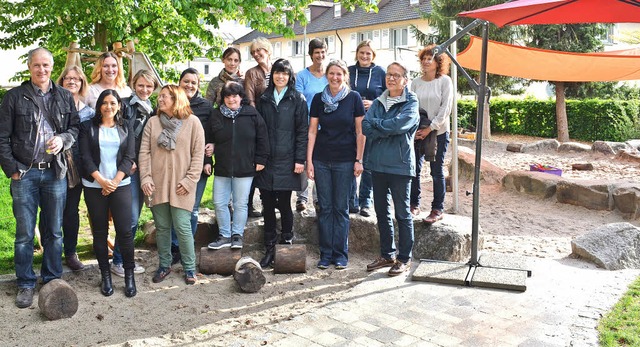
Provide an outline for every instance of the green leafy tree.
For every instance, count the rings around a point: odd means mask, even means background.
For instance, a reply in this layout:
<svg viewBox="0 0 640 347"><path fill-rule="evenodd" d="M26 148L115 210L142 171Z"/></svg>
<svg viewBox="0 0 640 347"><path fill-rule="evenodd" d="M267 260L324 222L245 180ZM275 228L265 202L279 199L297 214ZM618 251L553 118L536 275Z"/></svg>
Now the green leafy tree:
<svg viewBox="0 0 640 347"><path fill-rule="evenodd" d="M431 32L426 33L419 31L414 25L413 30L420 44L442 43L450 38L450 20L456 20L458 26L464 28L475 19L456 16L461 12L503 3L503 0L432 0L432 13L425 13L423 17L428 20ZM487 75L487 84L494 94L511 94L515 95L522 94L529 82L523 79L496 75ZM514 43L522 31L521 27L513 26L499 28L489 23L489 38L501 42ZM458 91L465 95L474 93L468 82L463 76L459 74L458 83ZM488 103L485 104L484 130L483 135L485 139L490 138L490 120ZM457 41L458 53L468 46L470 39L468 35ZM472 35L481 36L483 29L479 26L471 31ZM479 82L479 73L474 71L467 71L475 80Z"/></svg>
<svg viewBox="0 0 640 347"><path fill-rule="evenodd" d="M110 50L114 42L136 41L136 50L145 52L156 66L205 56L211 59L219 55L225 44L221 38L213 35L207 26L218 28L224 20L236 20L242 23L249 23L252 28L265 32L277 32L289 37L293 35L293 29L281 20L286 17L286 23L305 21L304 10L313 0L290 1L286 0L113 0L50 0L45 2L37 0L0 0L0 27L4 35L0 39L0 49L13 49L38 44L51 50L56 58L56 70L61 69L64 61L64 48L74 41L83 49L102 51ZM343 8L352 8L357 5L369 8L369 2L362 0L343 0Z"/></svg>
<svg viewBox="0 0 640 347"><path fill-rule="evenodd" d="M602 24L565 24L561 25L533 25L527 26L526 34L527 46L561 51L576 52L588 52L601 51L604 46L601 39L606 33L606 25ZM569 134L566 107L565 82L561 81L548 81L555 85L556 101L556 115L557 139L562 142L569 141ZM540 63L540 68L544 68L544 64Z"/></svg>

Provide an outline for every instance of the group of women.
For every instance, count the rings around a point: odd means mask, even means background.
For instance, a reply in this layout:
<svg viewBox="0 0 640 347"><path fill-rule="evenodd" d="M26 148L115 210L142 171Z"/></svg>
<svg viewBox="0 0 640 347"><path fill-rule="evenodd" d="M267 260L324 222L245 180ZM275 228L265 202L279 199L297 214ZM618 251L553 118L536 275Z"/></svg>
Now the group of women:
<svg viewBox="0 0 640 347"><path fill-rule="evenodd" d="M449 63L444 56L433 57L432 45L419 52L423 76L414 79L409 90L408 70L395 61L386 70L374 63L375 53L370 41L362 41L356 49L356 64L349 67L342 61L326 62L326 44L320 39L310 40L309 49L312 64L296 75L287 59L271 61L272 47L266 39L260 37L252 42L251 53L258 64L244 74L240 71L241 53L235 48L228 48L221 57L225 68L209 83L205 99L200 94L200 76L193 67L183 71L178 85L167 85L161 88L155 112L149 98L160 84L149 71L141 70L133 77L132 90L126 85L120 60L113 53L105 53L97 61L90 85L79 67L66 68L57 82L73 93L82 123L74 158L81 175L94 238L94 249L102 277L101 292L107 296L113 293L111 272L125 278L125 296L136 296L135 274L145 270L134 262L133 243L142 204L150 206L156 224L159 265L152 279L155 284L164 280L175 263L182 262L186 284L196 283L194 239L199 207L208 177L215 173L213 198L220 237L209 245L210 249L242 248L244 229L248 216L264 215L265 254L260 263L264 268L273 264L275 243L291 244L294 238L291 200L293 191L298 192L296 209L306 210L307 179L314 180L317 193L320 259L316 267L343 269L348 265L349 212L369 216L374 203L380 229L381 256L366 268L370 270L391 266L390 275L400 274L410 266L413 237L411 214L417 215L420 196L419 181L422 157L429 158L434 185L433 209L424 222L432 223L442 218L445 191L443 165L448 142L452 89L448 74ZM76 271L83 267L75 252L78 226L78 205L81 187L70 188L63 226L66 264ZM400 245L397 258L389 209L391 195L400 227ZM108 260L107 238L110 217L116 230L116 245L111 266ZM256 212L252 204L254 187L259 189L264 210ZM276 208L281 214L281 228L276 225ZM359 191L355 179L361 175Z"/></svg>

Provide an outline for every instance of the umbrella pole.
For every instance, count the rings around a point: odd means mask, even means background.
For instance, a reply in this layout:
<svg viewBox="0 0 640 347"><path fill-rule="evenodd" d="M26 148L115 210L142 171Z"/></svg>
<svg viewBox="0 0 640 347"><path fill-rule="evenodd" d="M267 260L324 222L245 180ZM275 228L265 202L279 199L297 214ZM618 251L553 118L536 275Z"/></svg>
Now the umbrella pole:
<svg viewBox="0 0 640 347"><path fill-rule="evenodd" d="M489 95L486 84L486 77L488 38L488 24L486 21L482 26L482 54L481 59L480 82L478 90L476 130L476 149L474 173L473 194L472 223L472 247L469 265L476 266L480 265L478 260L479 226L479 210L480 188L480 173L483 132L484 105L488 100Z"/></svg>

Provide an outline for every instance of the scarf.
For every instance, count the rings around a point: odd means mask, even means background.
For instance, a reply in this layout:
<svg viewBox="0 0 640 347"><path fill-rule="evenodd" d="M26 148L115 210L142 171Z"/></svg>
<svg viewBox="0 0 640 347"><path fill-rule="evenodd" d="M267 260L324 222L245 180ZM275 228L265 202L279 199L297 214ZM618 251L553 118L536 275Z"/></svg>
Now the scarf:
<svg viewBox="0 0 640 347"><path fill-rule="evenodd" d="M328 85L327 85L322 92L321 99L324 104L324 113L331 113L337 109L340 101L342 100L349 94L350 90L348 86L344 86L338 93L335 97L332 96Z"/></svg>
<svg viewBox="0 0 640 347"><path fill-rule="evenodd" d="M129 103L132 106L137 104L140 111L144 111L142 113L148 116L148 115L152 114L153 111L150 100L142 100L136 95L134 94L133 93Z"/></svg>
<svg viewBox="0 0 640 347"><path fill-rule="evenodd" d="M159 117L160 122L163 129L158 138L158 145L168 150L174 150L176 145L176 141L177 135L182 125L182 120L175 118L169 118L165 113L161 113Z"/></svg>
<svg viewBox="0 0 640 347"><path fill-rule="evenodd" d="M242 108L242 106L241 106L236 110L232 110L229 108L224 104L223 103L220 107L220 110L223 115L224 116L228 118L234 119L240 111Z"/></svg>

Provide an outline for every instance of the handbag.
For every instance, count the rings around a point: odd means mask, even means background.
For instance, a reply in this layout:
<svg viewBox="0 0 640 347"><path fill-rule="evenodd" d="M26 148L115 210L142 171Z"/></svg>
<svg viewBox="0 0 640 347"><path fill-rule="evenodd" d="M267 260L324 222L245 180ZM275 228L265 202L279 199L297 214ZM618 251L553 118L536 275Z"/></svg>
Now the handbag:
<svg viewBox="0 0 640 347"><path fill-rule="evenodd" d="M67 163L67 184L69 189L73 188L79 184L81 180L76 166L73 159L73 154L71 149L69 149L63 152Z"/></svg>

